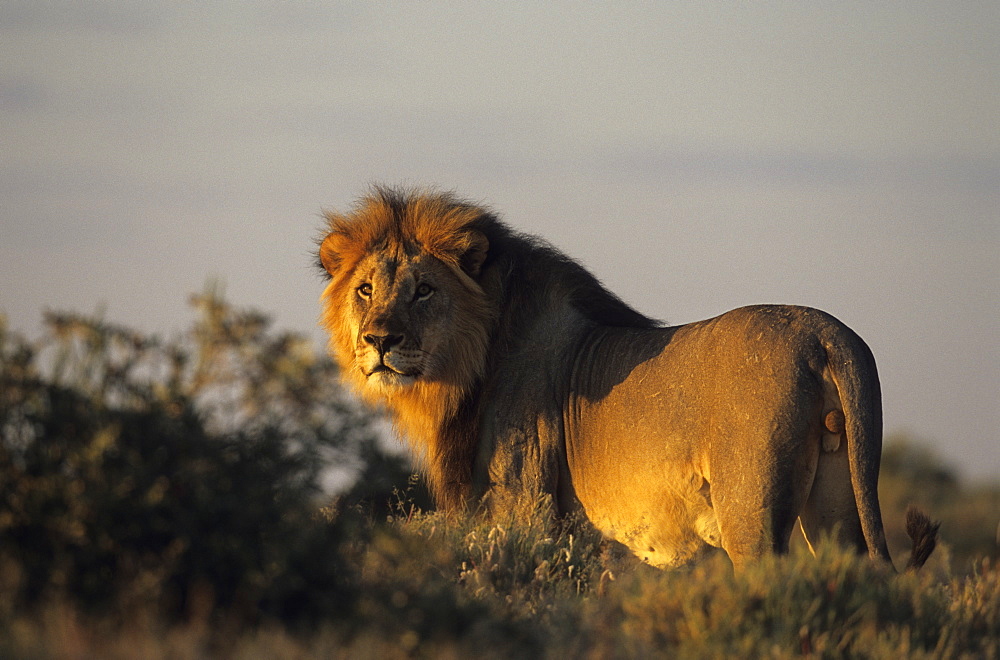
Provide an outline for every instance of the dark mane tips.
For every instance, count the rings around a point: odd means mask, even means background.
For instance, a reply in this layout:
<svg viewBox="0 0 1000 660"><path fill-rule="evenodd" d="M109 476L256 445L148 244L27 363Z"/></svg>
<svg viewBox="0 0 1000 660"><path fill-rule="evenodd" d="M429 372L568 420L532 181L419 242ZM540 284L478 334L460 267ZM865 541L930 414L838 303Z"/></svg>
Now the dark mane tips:
<svg viewBox="0 0 1000 660"><path fill-rule="evenodd" d="M561 259L567 283L570 289L570 297L574 307L592 321L600 325L616 327L651 328L662 326L660 322L641 314L604 286L597 277L577 262L560 253L559 258Z"/></svg>
<svg viewBox="0 0 1000 660"><path fill-rule="evenodd" d="M517 231L490 215L480 224L473 225L487 236L491 246L486 265L500 265L510 278L505 284L509 293L530 297L525 288L536 287L543 281L558 288L578 312L595 324L618 327L652 328L661 327L661 323L638 312L609 290L585 267L542 238Z"/></svg>
<svg viewBox="0 0 1000 660"><path fill-rule="evenodd" d="M373 185L368 193L357 201L348 213L325 212L329 230L320 245L318 261L330 273L376 246L388 242L403 246L420 246L444 261L453 263L474 277L482 270L498 267L504 282L499 286L523 300L534 295L528 290L543 282L558 289L581 314L596 324L621 327L653 328L661 324L641 314L603 286L597 278L582 266L543 239L512 229L487 207L461 198L452 193L435 190Z"/></svg>

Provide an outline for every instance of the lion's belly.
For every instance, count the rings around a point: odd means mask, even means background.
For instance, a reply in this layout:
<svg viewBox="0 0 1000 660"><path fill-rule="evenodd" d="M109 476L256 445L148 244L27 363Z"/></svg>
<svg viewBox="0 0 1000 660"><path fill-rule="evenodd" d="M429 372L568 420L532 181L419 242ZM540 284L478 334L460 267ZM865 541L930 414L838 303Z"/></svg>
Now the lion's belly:
<svg viewBox="0 0 1000 660"><path fill-rule="evenodd" d="M586 468L574 471L574 485L579 499L588 517L603 533L628 546L638 557L655 566L675 567L689 562L705 550L707 545L720 546L720 537L716 517L708 501L701 477L681 470L667 470L655 475L640 470L612 475L605 473L589 478Z"/></svg>
<svg viewBox="0 0 1000 660"><path fill-rule="evenodd" d="M630 451L618 444L591 437L577 439L575 452L571 441L567 454L574 490L589 520L605 534L629 547L638 557L655 566L676 567L693 560L710 545L719 546L721 541L717 521L710 503L708 484L690 460L666 456L669 452L661 442L654 452Z"/></svg>

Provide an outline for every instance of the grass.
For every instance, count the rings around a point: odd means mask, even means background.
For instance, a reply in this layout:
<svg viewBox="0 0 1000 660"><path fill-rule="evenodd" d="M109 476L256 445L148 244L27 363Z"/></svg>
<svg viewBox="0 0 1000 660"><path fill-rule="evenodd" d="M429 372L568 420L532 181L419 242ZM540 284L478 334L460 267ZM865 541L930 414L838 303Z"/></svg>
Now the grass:
<svg viewBox="0 0 1000 660"><path fill-rule="evenodd" d="M152 611L134 611L125 617L90 617L57 599L32 612L3 612L0 653L4 657L232 658L395 657L764 658L996 658L1000 647L1000 571L986 559L967 577L942 579L934 570L896 576L828 543L820 544L816 558L800 547L785 557L769 557L737 575L725 557L717 553L688 571L661 572L636 563L578 524L554 526L539 522L524 526L492 525L470 520L449 520L438 514L415 513L378 524L346 514L331 522L318 518L311 524L339 526L341 542L333 551L352 571L342 608L306 626L245 618L192 604L181 621L162 620Z"/></svg>

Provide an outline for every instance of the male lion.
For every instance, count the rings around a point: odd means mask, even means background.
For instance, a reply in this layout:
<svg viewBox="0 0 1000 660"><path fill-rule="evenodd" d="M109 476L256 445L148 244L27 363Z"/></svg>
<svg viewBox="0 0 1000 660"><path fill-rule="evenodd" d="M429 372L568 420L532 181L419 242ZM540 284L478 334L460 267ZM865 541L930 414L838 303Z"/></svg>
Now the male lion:
<svg viewBox="0 0 1000 660"><path fill-rule="evenodd" d="M514 232L489 211L447 195L376 188L348 214L328 213L329 229L319 248L319 260L331 278L322 296L322 319L344 379L371 402L384 404L421 461L437 505L453 512L473 503L495 514L525 514L545 495L560 513L580 509L595 526L654 566L681 566L711 546L722 547L737 567L767 552L785 552L797 518L808 542L829 530L843 543L890 564L876 492L881 448L881 402L874 358L862 339L835 318L816 309L788 306L748 306L702 322L666 328L629 307L578 264L539 239ZM933 546L935 527L918 514L910 526L916 545L911 564L922 564Z"/></svg>

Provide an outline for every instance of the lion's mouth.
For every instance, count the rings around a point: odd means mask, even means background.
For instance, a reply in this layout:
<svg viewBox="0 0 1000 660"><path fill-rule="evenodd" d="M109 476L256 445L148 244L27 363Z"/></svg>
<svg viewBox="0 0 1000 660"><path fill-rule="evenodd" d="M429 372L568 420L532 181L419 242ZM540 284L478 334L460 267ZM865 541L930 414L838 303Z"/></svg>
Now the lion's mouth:
<svg viewBox="0 0 1000 660"><path fill-rule="evenodd" d="M377 375L410 379L415 379L419 376L419 372L415 371L409 372L401 371L383 363L381 363L365 373L366 377L370 378Z"/></svg>

